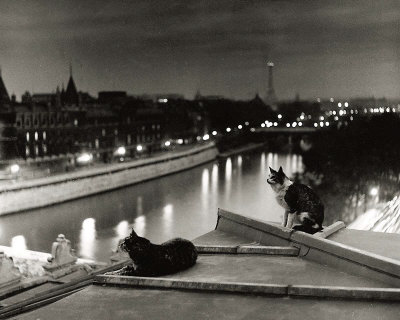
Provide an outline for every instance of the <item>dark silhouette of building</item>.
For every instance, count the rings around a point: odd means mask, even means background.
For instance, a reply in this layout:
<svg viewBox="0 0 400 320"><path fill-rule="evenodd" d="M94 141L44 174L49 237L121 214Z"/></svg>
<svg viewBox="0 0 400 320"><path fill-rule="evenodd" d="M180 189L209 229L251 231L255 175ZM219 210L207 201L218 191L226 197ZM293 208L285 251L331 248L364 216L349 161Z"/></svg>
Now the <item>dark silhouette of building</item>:
<svg viewBox="0 0 400 320"><path fill-rule="evenodd" d="M79 95L73 78L72 73L72 66L70 66L70 76L65 93L64 102L68 105L79 105Z"/></svg>
<svg viewBox="0 0 400 320"><path fill-rule="evenodd" d="M9 103L10 101L10 100L7 90L5 86L2 77L2 73L0 68L0 107L2 104Z"/></svg>

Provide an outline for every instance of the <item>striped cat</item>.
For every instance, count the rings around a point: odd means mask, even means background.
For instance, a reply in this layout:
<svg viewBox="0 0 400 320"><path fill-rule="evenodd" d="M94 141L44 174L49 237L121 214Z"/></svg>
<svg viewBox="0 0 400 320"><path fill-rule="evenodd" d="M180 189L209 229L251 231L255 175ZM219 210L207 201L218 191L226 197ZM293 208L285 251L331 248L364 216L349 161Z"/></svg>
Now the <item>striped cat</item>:
<svg viewBox="0 0 400 320"><path fill-rule="evenodd" d="M131 234L120 243L120 248L128 253L133 262L134 263L114 272L108 274L113 274L135 276L158 276L170 274L187 269L195 264L197 259L197 250L193 243L187 240L179 238L175 238L159 245L153 244L147 239L137 235L133 229L132 230Z"/></svg>
<svg viewBox="0 0 400 320"><path fill-rule="evenodd" d="M312 189L307 186L306 185L292 182L284 173L281 166L277 172L270 167L270 173L267 179L268 185L269 183L276 194L276 201L285 209L285 213L282 225L286 227L312 234L321 230L324 217L324 206L319 198ZM300 224L293 227L295 221L299 222Z"/></svg>

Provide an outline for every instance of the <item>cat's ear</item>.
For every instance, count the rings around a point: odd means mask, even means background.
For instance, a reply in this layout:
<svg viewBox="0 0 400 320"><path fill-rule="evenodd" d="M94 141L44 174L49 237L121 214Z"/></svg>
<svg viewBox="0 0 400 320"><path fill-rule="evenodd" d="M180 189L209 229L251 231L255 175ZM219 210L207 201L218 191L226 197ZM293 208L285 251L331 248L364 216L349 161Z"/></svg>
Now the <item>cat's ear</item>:
<svg viewBox="0 0 400 320"><path fill-rule="evenodd" d="M136 236L137 237L138 236L132 227L131 236Z"/></svg>
<svg viewBox="0 0 400 320"><path fill-rule="evenodd" d="M270 167L269 168L270 172L272 173L276 173L276 171Z"/></svg>
<svg viewBox="0 0 400 320"><path fill-rule="evenodd" d="M279 174L283 174L283 170L281 166L280 167L278 171Z"/></svg>

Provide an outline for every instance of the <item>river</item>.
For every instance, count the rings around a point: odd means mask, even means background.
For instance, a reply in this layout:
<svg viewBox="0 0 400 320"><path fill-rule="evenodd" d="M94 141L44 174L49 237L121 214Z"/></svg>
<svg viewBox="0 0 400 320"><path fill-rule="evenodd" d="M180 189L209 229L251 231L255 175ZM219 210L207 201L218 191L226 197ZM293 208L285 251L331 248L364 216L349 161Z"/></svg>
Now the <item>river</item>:
<svg viewBox="0 0 400 320"><path fill-rule="evenodd" d="M188 170L121 189L36 210L0 217L0 243L18 248L49 252L53 241L60 232L70 239L79 257L108 261L113 249L115 249L119 239L129 235L132 226L139 235L145 236L155 243L160 243L174 237L181 237L192 239L213 229L216 224L218 207L248 216L271 221L280 221L284 210L275 203L274 195L266 180L268 166L278 168L280 164L289 175L302 169L302 156L271 153L259 151L216 161Z"/></svg>

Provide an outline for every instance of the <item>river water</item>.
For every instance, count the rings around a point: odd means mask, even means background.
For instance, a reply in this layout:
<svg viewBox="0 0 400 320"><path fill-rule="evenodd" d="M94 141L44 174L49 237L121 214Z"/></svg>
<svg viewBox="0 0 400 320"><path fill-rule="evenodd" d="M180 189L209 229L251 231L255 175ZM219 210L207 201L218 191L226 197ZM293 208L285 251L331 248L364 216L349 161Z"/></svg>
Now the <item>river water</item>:
<svg viewBox="0 0 400 320"><path fill-rule="evenodd" d="M64 203L54 206L6 216L0 218L0 244L33 250L49 252L53 241L60 232L70 239L79 257L108 261L112 251L117 246L118 240L128 235L133 227L139 235L145 236L155 243L160 243L174 237L181 237L192 239L214 229L217 219L217 209L221 208L248 216L270 221L280 221L284 210L275 203L274 195L266 180L268 166L277 168L281 165L288 175L302 170L302 156L271 153L261 151L235 156L213 162L185 171L117 190Z"/></svg>

